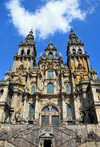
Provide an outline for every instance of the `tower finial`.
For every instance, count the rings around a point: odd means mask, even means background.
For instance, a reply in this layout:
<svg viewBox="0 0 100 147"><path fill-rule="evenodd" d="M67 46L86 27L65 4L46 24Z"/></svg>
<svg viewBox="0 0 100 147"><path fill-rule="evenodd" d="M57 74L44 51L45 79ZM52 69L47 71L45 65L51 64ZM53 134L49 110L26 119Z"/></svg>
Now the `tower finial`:
<svg viewBox="0 0 100 147"><path fill-rule="evenodd" d="M33 33L33 27L32 25L31 30Z"/></svg>
<svg viewBox="0 0 100 147"><path fill-rule="evenodd" d="M74 31L72 27L70 29L70 33L73 33Z"/></svg>
<svg viewBox="0 0 100 147"><path fill-rule="evenodd" d="M72 30L72 26L71 28L69 38L70 40L75 42L76 40L77 42L78 38L76 34L75 35L73 28Z"/></svg>

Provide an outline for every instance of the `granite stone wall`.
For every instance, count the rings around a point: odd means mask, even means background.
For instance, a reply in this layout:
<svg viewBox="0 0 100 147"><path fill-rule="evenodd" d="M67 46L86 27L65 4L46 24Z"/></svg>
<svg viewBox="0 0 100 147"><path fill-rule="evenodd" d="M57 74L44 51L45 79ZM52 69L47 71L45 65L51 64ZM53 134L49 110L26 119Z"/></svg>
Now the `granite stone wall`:
<svg viewBox="0 0 100 147"><path fill-rule="evenodd" d="M100 125L62 125L62 123L59 127L57 126L45 126L39 127L41 126L25 125L2 125L1 123L0 128L0 147L45 147L44 144L45 139L48 142L49 139L51 142L51 147L90 147L100 147Z"/></svg>

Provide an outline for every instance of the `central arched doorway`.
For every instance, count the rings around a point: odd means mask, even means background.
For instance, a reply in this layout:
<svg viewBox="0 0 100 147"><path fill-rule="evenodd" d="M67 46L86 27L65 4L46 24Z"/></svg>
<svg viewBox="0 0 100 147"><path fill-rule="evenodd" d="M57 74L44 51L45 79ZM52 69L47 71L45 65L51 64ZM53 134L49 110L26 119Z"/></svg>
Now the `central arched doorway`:
<svg viewBox="0 0 100 147"><path fill-rule="evenodd" d="M42 126L39 131L39 141L40 139L39 143L39 147L55 147L55 141L54 136L53 127L51 126Z"/></svg>
<svg viewBox="0 0 100 147"><path fill-rule="evenodd" d="M52 142L50 141L52 140L44 140L44 147L51 147Z"/></svg>
<svg viewBox="0 0 100 147"><path fill-rule="evenodd" d="M47 105L43 107L41 113L41 124L42 126L47 125L48 126L52 125L57 126L59 125L59 121L60 117L59 119L60 114L59 116L59 111L57 107L53 105Z"/></svg>

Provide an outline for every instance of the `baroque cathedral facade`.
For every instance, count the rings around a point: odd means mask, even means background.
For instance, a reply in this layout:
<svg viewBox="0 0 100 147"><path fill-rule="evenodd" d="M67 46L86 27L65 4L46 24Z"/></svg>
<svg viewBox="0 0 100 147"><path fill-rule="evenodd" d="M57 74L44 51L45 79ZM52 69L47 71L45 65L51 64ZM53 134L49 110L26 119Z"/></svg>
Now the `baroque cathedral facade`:
<svg viewBox="0 0 100 147"><path fill-rule="evenodd" d="M29 33L26 37L24 42L21 41L19 44L19 48L18 53L15 54L14 59L12 70L7 71L5 74L5 79L0 82L0 122L3 124L36 124L36 123L40 126L46 125L50 126L51 125L59 125L60 122L67 125L78 124L100 124L100 81L97 77L97 73L90 67L89 62L89 56L85 50L84 52L84 45L83 41L79 41L77 36L71 28L66 54L67 58L67 62L63 63L62 54L57 54L57 50L51 41L46 49L45 47L45 53L40 55L38 62L38 67L36 64L36 49L34 40L34 36L32 30Z"/></svg>

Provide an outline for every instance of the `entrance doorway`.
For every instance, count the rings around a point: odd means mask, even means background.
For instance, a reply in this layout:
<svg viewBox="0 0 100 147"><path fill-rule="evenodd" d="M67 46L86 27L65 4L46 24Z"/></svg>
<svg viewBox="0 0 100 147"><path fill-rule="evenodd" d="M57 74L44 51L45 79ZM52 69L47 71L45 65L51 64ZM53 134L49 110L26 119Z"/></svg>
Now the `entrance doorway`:
<svg viewBox="0 0 100 147"><path fill-rule="evenodd" d="M51 140L44 140L44 147L51 147Z"/></svg>

